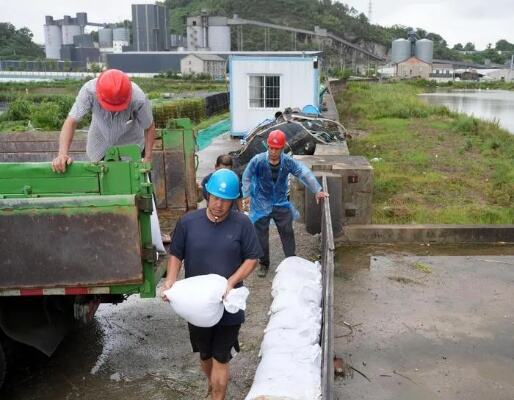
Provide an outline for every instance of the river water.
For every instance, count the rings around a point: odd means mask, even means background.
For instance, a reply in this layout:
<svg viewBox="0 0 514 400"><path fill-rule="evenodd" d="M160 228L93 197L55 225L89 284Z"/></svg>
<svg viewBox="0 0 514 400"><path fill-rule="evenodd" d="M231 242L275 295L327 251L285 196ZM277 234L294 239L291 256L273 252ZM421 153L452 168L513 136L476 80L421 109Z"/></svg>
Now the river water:
<svg viewBox="0 0 514 400"><path fill-rule="evenodd" d="M498 90L453 90L449 91L420 94L420 97L429 104L442 105L447 106L450 110L464 113L485 120L493 121L498 121L501 127L514 134L514 91Z"/></svg>

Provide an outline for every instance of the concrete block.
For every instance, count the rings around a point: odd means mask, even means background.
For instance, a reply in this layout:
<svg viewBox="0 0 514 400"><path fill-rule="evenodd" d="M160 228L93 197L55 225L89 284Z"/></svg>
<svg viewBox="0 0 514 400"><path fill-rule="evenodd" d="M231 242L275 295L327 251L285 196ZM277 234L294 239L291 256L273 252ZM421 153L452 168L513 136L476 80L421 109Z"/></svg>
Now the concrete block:
<svg viewBox="0 0 514 400"><path fill-rule="evenodd" d="M343 229L343 210L341 202L342 202L342 189L343 189L341 176L336 174L323 172L315 172L315 176L322 185L322 178L323 174L327 177L327 181L330 205L332 225L334 235L339 235ZM311 234L316 234L321 232L321 203L317 204L314 195L307 190L305 192L305 223L307 232Z"/></svg>
<svg viewBox="0 0 514 400"><path fill-rule="evenodd" d="M322 144L317 144L314 155L316 156L333 155L342 155L349 156L349 152L348 147L346 142L340 142L342 143Z"/></svg>
<svg viewBox="0 0 514 400"><path fill-rule="evenodd" d="M372 215L373 175L373 169L367 159L361 156L348 156L329 154L324 155L309 155L295 156L296 159L302 162L314 172L324 172L339 175L342 179L342 198L340 203L342 208L343 222L346 225L359 224L370 224ZM305 218L305 204L302 205L300 188L296 185L291 185L291 198L296 199L296 203L301 215Z"/></svg>

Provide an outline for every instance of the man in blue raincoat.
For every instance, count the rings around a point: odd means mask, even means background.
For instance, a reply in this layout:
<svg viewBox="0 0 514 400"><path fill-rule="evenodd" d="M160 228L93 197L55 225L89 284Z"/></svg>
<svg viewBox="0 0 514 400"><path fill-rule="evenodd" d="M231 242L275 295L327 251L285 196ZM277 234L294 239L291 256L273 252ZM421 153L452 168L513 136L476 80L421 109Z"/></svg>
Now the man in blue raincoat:
<svg viewBox="0 0 514 400"><path fill-rule="evenodd" d="M245 207L250 209L250 218L254 224L260 244L264 254L260 259L260 268L257 274L261 277L265 277L269 269L270 264L269 251L269 228L270 220L273 219L281 239L283 250L286 257L295 256L295 241L293 227L293 206L288 199L288 175L291 174L298 178L315 196L318 203L320 199L328 197L328 193L324 192L314 175L304 164L283 153L286 142L286 135L280 130L273 130L267 138L268 151L254 156L247 165L242 178L242 185L243 203Z"/></svg>

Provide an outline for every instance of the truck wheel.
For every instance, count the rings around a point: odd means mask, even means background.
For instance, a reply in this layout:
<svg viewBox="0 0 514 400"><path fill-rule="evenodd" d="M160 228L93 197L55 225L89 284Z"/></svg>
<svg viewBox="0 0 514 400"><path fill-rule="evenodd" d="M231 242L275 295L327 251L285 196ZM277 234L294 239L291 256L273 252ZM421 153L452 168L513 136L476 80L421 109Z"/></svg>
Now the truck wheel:
<svg viewBox="0 0 514 400"><path fill-rule="evenodd" d="M5 353L2 342L0 340L0 388L1 388L4 382L7 369L7 361Z"/></svg>

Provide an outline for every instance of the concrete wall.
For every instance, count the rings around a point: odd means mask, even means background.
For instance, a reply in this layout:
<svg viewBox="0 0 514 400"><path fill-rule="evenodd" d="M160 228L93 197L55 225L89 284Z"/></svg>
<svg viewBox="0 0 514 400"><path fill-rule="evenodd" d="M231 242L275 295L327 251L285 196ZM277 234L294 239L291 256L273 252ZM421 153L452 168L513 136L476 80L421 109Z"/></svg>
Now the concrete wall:
<svg viewBox="0 0 514 400"><path fill-rule="evenodd" d="M241 135L247 132L267 118L273 118L276 111L281 110L287 107L300 108L308 104L319 105L319 68L315 68L316 57L286 57L234 56L229 59L232 134ZM270 108L260 108L250 107L249 100L250 93L249 84L251 75L280 75L280 103L278 107Z"/></svg>

